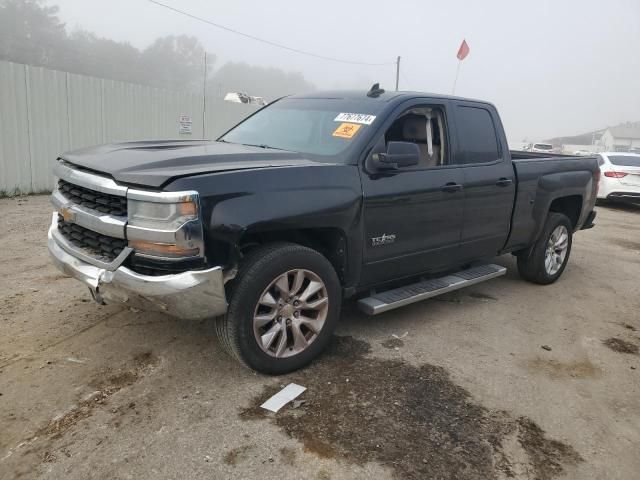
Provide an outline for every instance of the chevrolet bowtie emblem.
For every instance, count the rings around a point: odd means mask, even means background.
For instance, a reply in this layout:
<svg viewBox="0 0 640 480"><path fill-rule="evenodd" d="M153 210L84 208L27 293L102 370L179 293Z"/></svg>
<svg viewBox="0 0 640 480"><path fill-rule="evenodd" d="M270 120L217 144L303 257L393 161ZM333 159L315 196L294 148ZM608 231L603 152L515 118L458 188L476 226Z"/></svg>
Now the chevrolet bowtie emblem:
<svg viewBox="0 0 640 480"><path fill-rule="evenodd" d="M75 215L73 211L70 208L66 207L61 207L59 210L60 215L62 216L65 222L73 222L75 219Z"/></svg>

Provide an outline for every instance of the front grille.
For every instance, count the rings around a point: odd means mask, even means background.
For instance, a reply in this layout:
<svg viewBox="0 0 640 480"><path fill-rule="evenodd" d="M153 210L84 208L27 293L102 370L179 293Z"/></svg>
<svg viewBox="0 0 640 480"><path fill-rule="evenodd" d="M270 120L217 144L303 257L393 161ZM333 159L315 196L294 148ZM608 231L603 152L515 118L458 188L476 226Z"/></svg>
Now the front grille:
<svg viewBox="0 0 640 480"><path fill-rule="evenodd" d="M107 194L69 183L61 178L58 182L58 189L63 196L69 200L84 207L98 211L107 214L115 216L127 216L127 201L125 197Z"/></svg>
<svg viewBox="0 0 640 480"><path fill-rule="evenodd" d="M92 256L102 261L109 262L113 261L122 251L126 244L125 240L103 235L92 231L73 223L65 222L63 216L58 213L58 230L66 239L74 245L83 249Z"/></svg>

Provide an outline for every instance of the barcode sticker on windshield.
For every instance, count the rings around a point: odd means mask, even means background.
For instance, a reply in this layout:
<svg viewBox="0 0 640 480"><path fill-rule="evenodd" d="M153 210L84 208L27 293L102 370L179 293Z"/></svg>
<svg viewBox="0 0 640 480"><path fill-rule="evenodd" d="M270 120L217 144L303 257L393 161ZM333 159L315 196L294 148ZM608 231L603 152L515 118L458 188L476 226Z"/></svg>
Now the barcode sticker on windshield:
<svg viewBox="0 0 640 480"><path fill-rule="evenodd" d="M375 115L352 113L339 113L334 120L336 122L344 122L357 123L362 124L369 125L375 120L376 116Z"/></svg>

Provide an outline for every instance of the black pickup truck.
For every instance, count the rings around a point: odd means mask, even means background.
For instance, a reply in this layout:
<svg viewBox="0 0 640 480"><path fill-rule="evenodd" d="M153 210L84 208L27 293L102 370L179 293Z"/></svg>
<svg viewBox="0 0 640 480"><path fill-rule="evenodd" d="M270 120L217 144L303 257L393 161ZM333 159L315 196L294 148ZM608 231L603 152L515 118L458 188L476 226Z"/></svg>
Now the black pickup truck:
<svg viewBox="0 0 640 480"><path fill-rule="evenodd" d="M216 318L216 329L224 348L247 366L272 375L287 372L307 364L325 348L339 319L343 299L353 297L364 312L374 314L505 274L505 267L489 263L497 255L514 253L522 278L538 284L551 284L562 274L569 257L573 232L592 227L599 169L595 158L510 152L496 107L487 102L412 92L385 92L377 87L367 92L331 92L285 97L261 109L215 141L165 141L112 144L61 154L54 169L58 184L51 198L55 208L47 242L53 261L64 272L86 283L97 302L120 303L189 319Z"/></svg>

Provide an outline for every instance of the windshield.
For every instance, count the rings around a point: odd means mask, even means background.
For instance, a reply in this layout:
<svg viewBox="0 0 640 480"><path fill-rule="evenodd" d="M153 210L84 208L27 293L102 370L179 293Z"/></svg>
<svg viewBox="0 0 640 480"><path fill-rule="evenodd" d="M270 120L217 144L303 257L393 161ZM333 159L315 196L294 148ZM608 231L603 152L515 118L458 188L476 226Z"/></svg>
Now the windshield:
<svg viewBox="0 0 640 480"><path fill-rule="evenodd" d="M261 110L221 137L219 141L272 148L303 153L320 160L339 161L346 158L346 153L356 140L362 136L375 120L377 112L381 109L381 102L363 101L347 101L340 99L306 99L285 98Z"/></svg>
<svg viewBox="0 0 640 480"><path fill-rule="evenodd" d="M553 146L549 144L541 144L537 143L539 144L534 144L533 148L541 150L552 150Z"/></svg>
<svg viewBox="0 0 640 480"><path fill-rule="evenodd" d="M625 166L640 167L640 155L609 155L608 157L610 161L613 165L621 166Z"/></svg>

